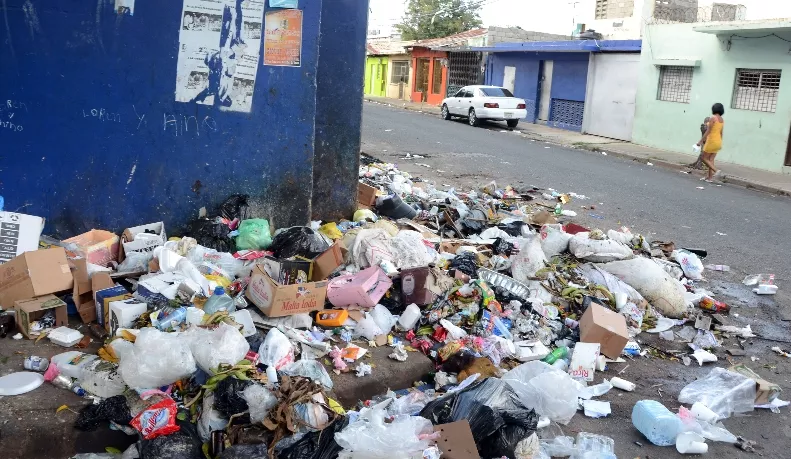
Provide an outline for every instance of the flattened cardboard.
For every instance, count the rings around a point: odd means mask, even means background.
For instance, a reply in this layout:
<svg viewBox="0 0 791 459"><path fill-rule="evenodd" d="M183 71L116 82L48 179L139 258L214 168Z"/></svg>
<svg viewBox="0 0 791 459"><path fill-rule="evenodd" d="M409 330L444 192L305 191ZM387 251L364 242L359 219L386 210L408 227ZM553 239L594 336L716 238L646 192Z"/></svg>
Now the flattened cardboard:
<svg viewBox="0 0 791 459"><path fill-rule="evenodd" d="M68 320L67 305L59 298L53 295L47 295L36 298L16 301L14 307L19 331L30 340L36 338L39 334L31 334L30 328L30 324L40 318L49 310L54 309L55 313L55 323L53 328L67 325Z"/></svg>
<svg viewBox="0 0 791 459"><path fill-rule="evenodd" d="M246 297L258 307L267 317L281 317L320 310L324 310L327 290L327 282L312 282L290 285L281 285L274 281L267 273L263 266L257 264L253 270L250 282L246 290Z"/></svg>
<svg viewBox="0 0 791 459"><path fill-rule="evenodd" d="M50 249L29 251L22 254L7 263L0 265L0 306L6 309L12 309L16 300L25 300L39 296L71 290L73 286L73 277L63 248L55 247Z"/></svg>
<svg viewBox="0 0 791 459"><path fill-rule="evenodd" d="M344 257L345 247L342 241L339 240L333 244L330 248L313 260L312 281L317 282L325 280L343 263Z"/></svg>
<svg viewBox="0 0 791 459"><path fill-rule="evenodd" d="M90 231L82 234L63 241L63 242L76 244L83 252L88 262L101 266L108 267L112 261L118 261L118 255L120 244L120 238L113 233L103 230L93 229Z"/></svg>
<svg viewBox="0 0 791 459"><path fill-rule="evenodd" d="M438 425L434 426L434 432L440 432L440 439L435 442L442 453L442 459L478 459L480 458L468 420L463 420L452 423Z"/></svg>
<svg viewBox="0 0 791 459"><path fill-rule="evenodd" d="M613 359L617 359L621 354L626 345L629 340L629 336L625 316L592 302L589 307L585 312L582 317L579 324L581 342L588 343L597 343L601 345L601 354Z"/></svg>
<svg viewBox="0 0 791 459"><path fill-rule="evenodd" d="M37 250L39 243L39 239L45 223L44 218L33 216L9 212L0 212L0 264L8 262L24 252Z"/></svg>

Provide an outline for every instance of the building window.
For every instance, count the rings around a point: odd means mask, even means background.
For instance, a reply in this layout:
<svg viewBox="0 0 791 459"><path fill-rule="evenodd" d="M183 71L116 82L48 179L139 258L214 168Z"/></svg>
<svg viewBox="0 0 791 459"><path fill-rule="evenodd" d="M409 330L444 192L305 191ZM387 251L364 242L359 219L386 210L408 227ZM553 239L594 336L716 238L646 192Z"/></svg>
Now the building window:
<svg viewBox="0 0 791 459"><path fill-rule="evenodd" d="M409 66L407 61L393 61L392 73L391 82L393 84L407 83L409 74Z"/></svg>
<svg viewBox="0 0 791 459"><path fill-rule="evenodd" d="M429 70L430 60L426 58L420 58L416 60L416 68L415 89L414 87L415 92L428 92L429 76Z"/></svg>
<svg viewBox="0 0 791 459"><path fill-rule="evenodd" d="M595 19L606 19L608 11L608 0L596 0L595 13Z"/></svg>
<svg viewBox="0 0 791 459"><path fill-rule="evenodd" d="M731 107L735 109L740 109L774 113L776 109L781 77L781 70L769 70L737 69L732 103Z"/></svg>
<svg viewBox="0 0 791 459"><path fill-rule="evenodd" d="M689 103L692 83L693 67L669 66L661 66L660 70L659 85L657 99L664 101L684 103Z"/></svg>
<svg viewBox="0 0 791 459"><path fill-rule="evenodd" d="M432 94L440 94L442 91L442 79L443 67L441 61L441 59L435 58L434 63L432 79Z"/></svg>

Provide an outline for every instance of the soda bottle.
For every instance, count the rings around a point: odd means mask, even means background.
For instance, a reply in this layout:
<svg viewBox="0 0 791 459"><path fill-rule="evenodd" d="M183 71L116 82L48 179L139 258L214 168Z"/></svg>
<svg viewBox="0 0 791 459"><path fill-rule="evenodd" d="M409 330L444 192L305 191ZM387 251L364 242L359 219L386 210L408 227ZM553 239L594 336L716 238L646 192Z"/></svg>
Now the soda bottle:
<svg viewBox="0 0 791 459"><path fill-rule="evenodd" d="M554 363L560 359L564 359L568 356L569 348L564 346L565 347L559 347L554 350L542 360L544 362L550 365L554 364Z"/></svg>

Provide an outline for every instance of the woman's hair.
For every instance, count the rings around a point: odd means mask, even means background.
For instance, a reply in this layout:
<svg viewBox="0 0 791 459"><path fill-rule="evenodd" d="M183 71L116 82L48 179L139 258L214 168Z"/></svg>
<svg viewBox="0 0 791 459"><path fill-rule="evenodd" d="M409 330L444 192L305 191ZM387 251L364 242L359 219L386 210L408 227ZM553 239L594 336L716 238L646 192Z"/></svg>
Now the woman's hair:
<svg viewBox="0 0 791 459"><path fill-rule="evenodd" d="M724 106L720 103L715 103L712 107L712 114L721 116L724 115L725 109L724 111Z"/></svg>

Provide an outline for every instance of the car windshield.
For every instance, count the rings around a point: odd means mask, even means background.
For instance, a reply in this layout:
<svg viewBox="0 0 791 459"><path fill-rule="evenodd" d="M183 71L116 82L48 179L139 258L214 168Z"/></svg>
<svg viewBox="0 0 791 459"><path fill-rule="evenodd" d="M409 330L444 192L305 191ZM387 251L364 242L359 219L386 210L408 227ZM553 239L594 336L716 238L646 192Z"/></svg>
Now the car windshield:
<svg viewBox="0 0 791 459"><path fill-rule="evenodd" d="M513 97L513 94L507 89L503 88L491 87L485 88L480 88L484 95L490 97Z"/></svg>

